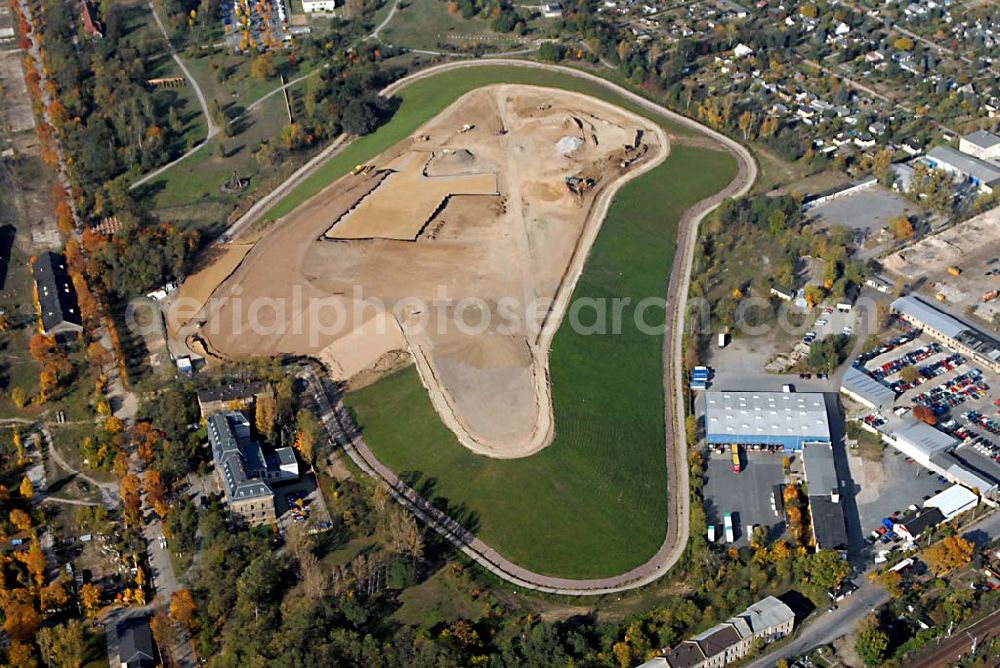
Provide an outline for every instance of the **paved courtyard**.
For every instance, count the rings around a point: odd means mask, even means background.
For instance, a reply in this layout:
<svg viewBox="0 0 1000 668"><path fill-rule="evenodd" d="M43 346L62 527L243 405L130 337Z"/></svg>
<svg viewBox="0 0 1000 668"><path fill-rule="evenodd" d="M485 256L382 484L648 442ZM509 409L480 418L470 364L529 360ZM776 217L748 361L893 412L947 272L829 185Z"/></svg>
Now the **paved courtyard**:
<svg viewBox="0 0 1000 668"><path fill-rule="evenodd" d="M713 451L707 462L704 492L707 519L708 523L717 525L716 533L719 544L724 544L723 525L723 514L728 512L733 514L734 532L737 536L736 547L748 546L747 527L755 524L767 526L773 539L784 532L784 516L776 514L771 508L771 490L785 482L782 467L783 452L771 453L740 450L744 469L740 474L733 474L730 453L717 454Z"/></svg>

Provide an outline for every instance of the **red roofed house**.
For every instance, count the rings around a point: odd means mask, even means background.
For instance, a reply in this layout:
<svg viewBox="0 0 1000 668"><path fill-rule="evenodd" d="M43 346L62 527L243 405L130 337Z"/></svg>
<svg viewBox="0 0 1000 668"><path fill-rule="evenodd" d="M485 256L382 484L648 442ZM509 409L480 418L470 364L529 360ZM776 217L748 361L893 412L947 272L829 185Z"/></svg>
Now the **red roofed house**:
<svg viewBox="0 0 1000 668"><path fill-rule="evenodd" d="M103 37L103 28L98 20L94 19L89 4L86 0L81 0L80 4L84 30L88 36Z"/></svg>

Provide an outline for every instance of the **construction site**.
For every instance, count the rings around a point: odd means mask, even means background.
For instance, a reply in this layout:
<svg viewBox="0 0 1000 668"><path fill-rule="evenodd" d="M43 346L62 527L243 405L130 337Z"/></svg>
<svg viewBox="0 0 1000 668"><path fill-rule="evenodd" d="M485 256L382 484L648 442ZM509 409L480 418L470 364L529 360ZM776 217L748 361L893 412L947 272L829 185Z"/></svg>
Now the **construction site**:
<svg viewBox="0 0 1000 668"><path fill-rule="evenodd" d="M529 456L549 443L553 431L548 375L548 350L613 195L620 185L659 164L670 151L665 134L654 123L597 99L561 90L518 85L493 85L466 94L406 139L330 185L254 239L236 239L237 246L187 280L178 293L188 302L184 313L167 313L173 338L213 359L286 354L311 356L322 361L334 377L356 389L386 373L414 361L439 415L465 446L482 454L505 458Z"/></svg>
<svg viewBox="0 0 1000 668"><path fill-rule="evenodd" d="M1000 209L993 209L919 241L885 258L882 264L892 273L900 276L913 286L944 305L951 305L960 312L975 316L995 330L1000 324Z"/></svg>

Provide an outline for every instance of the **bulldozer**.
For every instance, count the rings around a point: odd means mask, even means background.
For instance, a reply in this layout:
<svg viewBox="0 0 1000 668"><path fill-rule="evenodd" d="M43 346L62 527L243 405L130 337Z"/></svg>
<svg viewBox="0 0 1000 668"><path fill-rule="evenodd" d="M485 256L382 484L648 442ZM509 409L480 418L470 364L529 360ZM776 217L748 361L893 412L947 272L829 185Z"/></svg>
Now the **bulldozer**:
<svg viewBox="0 0 1000 668"><path fill-rule="evenodd" d="M577 196L579 202L581 203L586 193L596 185L596 181L592 178L577 176L566 176L564 180L567 188L569 192Z"/></svg>

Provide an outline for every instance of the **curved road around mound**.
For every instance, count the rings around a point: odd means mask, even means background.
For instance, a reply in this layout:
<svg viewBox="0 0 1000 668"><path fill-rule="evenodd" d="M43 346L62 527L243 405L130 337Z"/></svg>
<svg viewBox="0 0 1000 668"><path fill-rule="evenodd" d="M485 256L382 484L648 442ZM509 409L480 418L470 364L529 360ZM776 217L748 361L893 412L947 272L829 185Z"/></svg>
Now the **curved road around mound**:
<svg viewBox="0 0 1000 668"><path fill-rule="evenodd" d="M503 65L543 69L594 82L626 99L652 114L693 129L715 140L739 162L739 173L725 189L691 207L682 217L678 229L677 252L668 284L669 336L664 339L664 386L667 433L666 456L669 490L667 535L662 546L646 563L617 576L591 579L570 579L547 576L529 571L509 561L418 495L377 459L351 424L346 410L337 396L331 405L327 388L314 373L305 374L331 436L363 471L387 482L394 498L479 565L503 580L531 590L566 595L602 595L641 587L654 581L668 572L682 556L689 537L690 502L686 440L683 415L682 339L687 296L700 221L726 199L747 193L757 177L757 165L748 150L732 139L595 75L561 66L511 59L490 59L482 61L446 63L425 69L395 82L382 91L382 96L391 96L412 82L457 68ZM276 197L267 197L255 213L259 215L290 191L320 165L313 161L275 191ZM345 138L341 136L322 156L327 158L343 145ZM250 221L245 219L238 222L226 237L231 238Z"/></svg>

